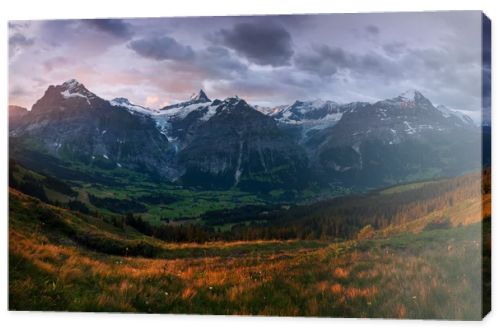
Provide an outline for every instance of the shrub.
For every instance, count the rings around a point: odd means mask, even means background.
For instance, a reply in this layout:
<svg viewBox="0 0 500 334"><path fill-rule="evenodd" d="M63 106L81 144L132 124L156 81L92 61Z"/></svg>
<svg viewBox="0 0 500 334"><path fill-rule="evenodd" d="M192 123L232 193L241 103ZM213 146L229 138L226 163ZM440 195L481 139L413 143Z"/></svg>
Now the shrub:
<svg viewBox="0 0 500 334"><path fill-rule="evenodd" d="M429 223L425 226L424 231L429 231L442 229L446 229L452 227L452 224L449 218L442 218Z"/></svg>
<svg viewBox="0 0 500 334"><path fill-rule="evenodd" d="M370 225L366 225L358 232L357 236L357 240L368 240L372 239L375 235L375 231L373 227Z"/></svg>

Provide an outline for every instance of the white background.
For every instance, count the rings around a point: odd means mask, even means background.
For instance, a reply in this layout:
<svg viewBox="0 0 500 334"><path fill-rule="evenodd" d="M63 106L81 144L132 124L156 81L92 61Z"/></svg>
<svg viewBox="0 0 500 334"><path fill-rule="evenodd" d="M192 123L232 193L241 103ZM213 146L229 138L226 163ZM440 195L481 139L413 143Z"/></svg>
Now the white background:
<svg viewBox="0 0 500 334"><path fill-rule="evenodd" d="M0 0L0 7L0 69L1 73L0 80L0 149L1 169L4 174L0 178L0 237L0 329L2 333L24 332L43 333L109 333L113 334L132 333L148 334L161 332L238 333L334 333L421 333L446 332L451 333L500 332L500 306L498 289L500 256L497 245L500 231L495 225L498 220L496 209L499 204L497 198L499 177L495 169L493 173L493 281L493 310L483 322L422 321L286 318L155 315L18 312L7 312L7 258L8 245L7 240L7 156L7 132L8 120L7 115L8 95L7 76L8 70L7 21L15 19L92 18L121 17L188 16L259 14L326 13L440 10L482 10L493 20L493 79L496 73L498 57L496 53L497 31L495 23L500 22L500 1L459 1L417 0L413 1L381 0L266 0L185 0L169 1L139 0L134 1L78 0ZM500 149L497 136L493 133L493 166L497 165L497 160ZM495 123L495 97L499 96L499 87L493 82L493 123Z"/></svg>

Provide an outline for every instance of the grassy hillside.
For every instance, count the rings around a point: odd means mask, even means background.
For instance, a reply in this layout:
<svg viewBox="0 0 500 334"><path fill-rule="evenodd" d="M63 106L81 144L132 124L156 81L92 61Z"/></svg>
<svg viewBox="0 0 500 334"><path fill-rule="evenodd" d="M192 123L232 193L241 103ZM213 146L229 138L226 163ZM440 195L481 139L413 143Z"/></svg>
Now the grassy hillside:
<svg viewBox="0 0 500 334"><path fill-rule="evenodd" d="M286 206L279 208L252 206L230 210L224 210L208 212L204 216L210 226L233 224L232 234L248 239L257 237L267 239L271 238L286 239L290 238L332 240L355 238L361 229L373 229L378 235L385 236L405 232L419 232L430 224L437 228L464 225L479 222L482 218L483 205L485 210L485 216L490 215L486 205L490 200L488 191L482 194L481 175L478 171L455 178L420 182L367 193L334 198L305 205Z"/></svg>
<svg viewBox="0 0 500 334"><path fill-rule="evenodd" d="M473 203L455 202L438 214L447 217L451 224L436 224L431 212L417 221L401 221L397 230L391 230L392 226L360 229L356 238L335 242L331 240L269 240L196 243L168 243L141 233L122 221L98 214L91 216L46 203L10 188L9 229L9 308L15 310L51 310L231 314L412 318L477 319L481 318L481 252L487 255L489 250L482 250L480 215L475 219L462 220L479 212L474 208L488 207L489 196L483 204L480 197ZM482 212L489 215L489 209Z"/></svg>

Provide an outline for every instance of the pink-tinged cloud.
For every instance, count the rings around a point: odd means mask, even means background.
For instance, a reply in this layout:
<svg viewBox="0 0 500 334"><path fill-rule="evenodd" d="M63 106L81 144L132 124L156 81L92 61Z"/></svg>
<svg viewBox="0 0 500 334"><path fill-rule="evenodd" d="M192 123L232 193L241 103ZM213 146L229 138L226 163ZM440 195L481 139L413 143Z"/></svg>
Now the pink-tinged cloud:
<svg viewBox="0 0 500 334"><path fill-rule="evenodd" d="M459 12L272 16L258 17L217 17L38 21L17 21L9 23L9 102L29 107L42 96L48 85L61 83L71 78L77 79L103 98L126 97L136 103L156 107L183 100L202 87L213 99L239 95L254 103L262 103L268 105L290 103L297 99L329 99L346 103L355 99L376 99L394 96L409 87L421 90L434 102L458 109L477 110L481 109L481 15L479 11Z"/></svg>

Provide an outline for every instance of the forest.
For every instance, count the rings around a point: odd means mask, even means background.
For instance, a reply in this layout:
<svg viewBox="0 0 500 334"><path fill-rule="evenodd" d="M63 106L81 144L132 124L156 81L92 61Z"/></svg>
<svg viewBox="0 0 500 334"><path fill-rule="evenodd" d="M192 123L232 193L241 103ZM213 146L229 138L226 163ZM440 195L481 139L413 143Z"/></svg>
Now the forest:
<svg viewBox="0 0 500 334"><path fill-rule="evenodd" d="M74 192L70 186L64 182L48 176L38 179L28 176L19 181L12 175L18 166L15 161L11 161L11 186L16 189L50 204L93 215L118 226L127 225L146 235L168 242L189 242L270 240L346 240L354 238L363 229L382 230L416 220L435 212L445 210L480 197L482 192L490 192L491 169L485 167L482 178L476 171L456 178L402 185L361 194L340 197L305 205L279 205L275 204L253 205L245 205L230 209L213 210L203 213L198 221L181 224L171 223L168 219L159 224L152 224L143 218L140 213L145 211L144 203L171 203L176 200L174 196L160 195L141 196L140 200L103 198L88 194L90 204L110 210L113 215L104 215L99 211L92 211L83 203L77 200L61 203L49 201L43 189L56 189L63 192ZM447 217L437 215L431 222L434 227L457 225Z"/></svg>

